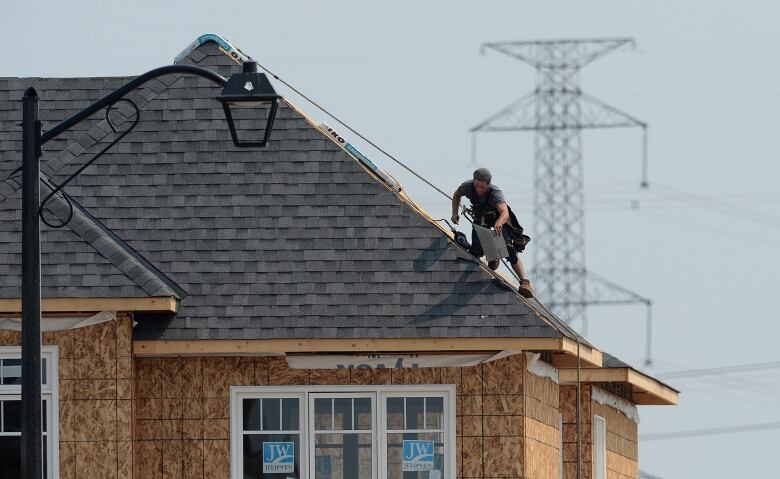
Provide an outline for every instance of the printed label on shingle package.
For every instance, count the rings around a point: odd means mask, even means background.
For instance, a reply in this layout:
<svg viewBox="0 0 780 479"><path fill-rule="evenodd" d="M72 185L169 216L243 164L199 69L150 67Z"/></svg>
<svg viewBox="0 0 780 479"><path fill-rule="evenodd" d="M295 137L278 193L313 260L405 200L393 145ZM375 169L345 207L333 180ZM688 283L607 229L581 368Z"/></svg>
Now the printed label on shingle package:
<svg viewBox="0 0 780 479"><path fill-rule="evenodd" d="M400 191L402 188L395 179L385 172L354 146L332 128L323 122L318 127L336 143L351 155L371 170L396 192Z"/></svg>
<svg viewBox="0 0 780 479"><path fill-rule="evenodd" d="M434 445L433 441L412 440L403 440L403 462L402 469L404 472L421 471L430 471L433 469L434 455Z"/></svg>
<svg viewBox="0 0 780 479"><path fill-rule="evenodd" d="M263 473L287 473L294 472L294 442L263 442Z"/></svg>

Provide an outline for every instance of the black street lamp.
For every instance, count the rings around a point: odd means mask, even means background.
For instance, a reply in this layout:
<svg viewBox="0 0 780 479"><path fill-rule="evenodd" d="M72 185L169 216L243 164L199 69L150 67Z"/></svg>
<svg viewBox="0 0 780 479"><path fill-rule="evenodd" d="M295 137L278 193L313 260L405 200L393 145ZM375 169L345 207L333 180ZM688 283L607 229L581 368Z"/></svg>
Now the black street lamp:
<svg viewBox="0 0 780 479"><path fill-rule="evenodd" d="M223 105L233 141L237 147L265 147L269 140L280 97L263 73L258 73L256 62L244 62L242 73L235 74L228 79L208 69L189 65L174 65L158 68L141 75L44 133L39 116L39 96L33 87L26 89L22 100L23 108L22 134L23 138L22 185L22 416L21 470L23 479L42 479L41 357L41 302L40 219L46 202L125 135L137 124L140 111L125 95L151 80L167 74L191 74L208 79L223 89L218 99ZM115 140L59 185L47 184L52 190L42 205L40 201L40 163L42 145L102 109L107 108L106 117L112 129L116 130L107 112L119 101L130 103L135 109L136 117L130 128L118 134ZM261 141L239 141L231 109L238 107L256 107L265 105L270 107ZM63 227L69 219L58 224L49 226Z"/></svg>

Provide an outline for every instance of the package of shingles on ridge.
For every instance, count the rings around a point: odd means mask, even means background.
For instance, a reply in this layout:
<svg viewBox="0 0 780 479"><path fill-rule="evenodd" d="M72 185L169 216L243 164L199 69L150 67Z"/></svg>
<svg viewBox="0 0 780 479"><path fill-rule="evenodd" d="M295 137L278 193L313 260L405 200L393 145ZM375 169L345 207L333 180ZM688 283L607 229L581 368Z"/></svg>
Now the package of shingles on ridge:
<svg viewBox="0 0 780 479"><path fill-rule="evenodd" d="M401 191L402 187L397 181L374 163L354 146L348 142L332 128L323 122L318 127L323 132L333 141L353 157L366 167L370 169L376 175L395 192Z"/></svg>

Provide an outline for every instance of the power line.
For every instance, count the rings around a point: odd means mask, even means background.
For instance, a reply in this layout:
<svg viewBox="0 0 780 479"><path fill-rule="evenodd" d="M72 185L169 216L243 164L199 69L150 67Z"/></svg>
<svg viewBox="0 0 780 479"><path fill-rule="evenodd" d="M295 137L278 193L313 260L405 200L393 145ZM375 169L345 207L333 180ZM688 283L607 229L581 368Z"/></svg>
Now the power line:
<svg viewBox="0 0 780 479"><path fill-rule="evenodd" d="M660 379L672 379L696 377L711 376L749 372L771 369L776 369L780 368L780 361L755 363L739 365L708 368L694 369L654 374Z"/></svg>
<svg viewBox="0 0 780 479"><path fill-rule="evenodd" d="M680 431L656 433L645 434L638 437L642 441L651 441L695 437L709 436L745 432L751 432L767 430L780 429L780 422L768 422L763 423L734 426Z"/></svg>

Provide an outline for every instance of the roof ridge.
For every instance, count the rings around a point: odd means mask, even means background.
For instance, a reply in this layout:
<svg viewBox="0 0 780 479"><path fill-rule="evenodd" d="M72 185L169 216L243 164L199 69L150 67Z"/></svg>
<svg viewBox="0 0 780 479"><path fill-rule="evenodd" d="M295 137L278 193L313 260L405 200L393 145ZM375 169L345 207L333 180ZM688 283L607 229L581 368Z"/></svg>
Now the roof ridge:
<svg viewBox="0 0 780 479"><path fill-rule="evenodd" d="M71 197L63 193L63 195L56 194L51 197L46 205L46 209L62 221L68 220L72 210L72 216L66 224L72 231L150 296L173 296L179 299L187 296L187 292L157 268L153 264L134 249ZM47 179L41 178L48 187L52 186Z"/></svg>

